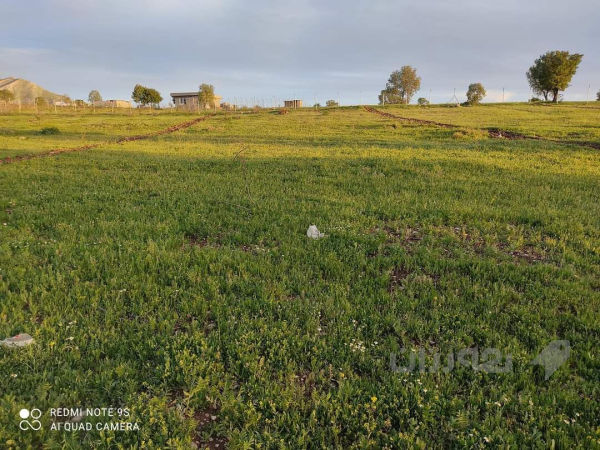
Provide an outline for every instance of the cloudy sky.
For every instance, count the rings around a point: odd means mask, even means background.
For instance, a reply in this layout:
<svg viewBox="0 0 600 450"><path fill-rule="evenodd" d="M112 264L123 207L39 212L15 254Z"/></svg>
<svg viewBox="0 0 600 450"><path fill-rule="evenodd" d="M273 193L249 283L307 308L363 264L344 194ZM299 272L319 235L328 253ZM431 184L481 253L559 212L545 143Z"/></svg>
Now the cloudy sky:
<svg viewBox="0 0 600 450"><path fill-rule="evenodd" d="M470 82L482 82L488 91L487 101L500 101L504 87L506 100L526 100L531 94L524 74L535 58L546 51L558 49L584 53L583 61L564 98L571 100L585 100L591 84L590 97L600 89L600 8L596 0L302 0L0 0L0 77L12 76L29 79L56 93L65 93L74 98L86 98L90 89L98 89L105 98L129 98L136 82L157 88L167 100L169 92L195 90L202 81L212 83L225 100L269 105L284 98L302 98L308 104L338 98L343 104L374 103L390 72L406 64L416 67L422 79L420 96L430 97L435 102L449 102L455 87L460 99Z"/></svg>

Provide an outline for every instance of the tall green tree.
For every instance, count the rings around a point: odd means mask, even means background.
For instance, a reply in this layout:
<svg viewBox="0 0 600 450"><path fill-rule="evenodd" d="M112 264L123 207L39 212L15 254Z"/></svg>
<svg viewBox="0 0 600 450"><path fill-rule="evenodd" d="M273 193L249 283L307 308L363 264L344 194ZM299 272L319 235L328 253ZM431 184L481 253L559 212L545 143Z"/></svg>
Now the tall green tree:
<svg viewBox="0 0 600 450"><path fill-rule="evenodd" d="M215 108L215 100L214 85L204 83L199 86L198 99L200 107L204 109L211 108Z"/></svg>
<svg viewBox="0 0 600 450"><path fill-rule="evenodd" d="M566 90L580 63L583 57L583 54L571 54L567 51L550 51L537 58L526 74L531 88L533 92L544 97L547 102L549 95L552 95L552 102L557 103L559 92Z"/></svg>
<svg viewBox="0 0 600 450"><path fill-rule="evenodd" d="M598 91L597 94L597 101L600 101L600 91Z"/></svg>
<svg viewBox="0 0 600 450"><path fill-rule="evenodd" d="M481 102L481 100L485 97L486 93L485 89L481 83L473 83L469 85L466 95L467 101L470 105L475 105Z"/></svg>
<svg viewBox="0 0 600 450"><path fill-rule="evenodd" d="M403 103L408 104L413 96L420 88L421 78L417 74L416 69L410 66L404 66L399 70L392 72L386 84L386 88L382 90L379 96L379 100L381 104L388 103L394 104Z"/></svg>
<svg viewBox="0 0 600 450"><path fill-rule="evenodd" d="M151 104L155 106L158 106L159 104L163 99L159 92L155 89L151 88L146 88L146 96L147 104Z"/></svg>
<svg viewBox="0 0 600 450"><path fill-rule="evenodd" d="M93 104L97 103L102 101L102 97L98 90L91 90L88 96L88 101Z"/></svg>
<svg viewBox="0 0 600 450"><path fill-rule="evenodd" d="M132 99L137 103L143 106L149 105L157 105L161 102L163 98L157 90L150 88L145 87L137 83L132 93Z"/></svg>

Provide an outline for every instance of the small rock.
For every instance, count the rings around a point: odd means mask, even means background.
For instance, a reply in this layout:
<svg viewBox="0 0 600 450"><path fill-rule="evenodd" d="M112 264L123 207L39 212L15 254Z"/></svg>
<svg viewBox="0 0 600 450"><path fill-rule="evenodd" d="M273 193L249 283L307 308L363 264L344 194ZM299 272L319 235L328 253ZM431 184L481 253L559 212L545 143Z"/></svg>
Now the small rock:
<svg viewBox="0 0 600 450"><path fill-rule="evenodd" d="M324 237L326 235L323 233L321 233L315 225L310 225L307 231L307 236L310 238L315 239L319 239Z"/></svg>
<svg viewBox="0 0 600 450"><path fill-rule="evenodd" d="M20 347L24 347L30 345L34 343L34 339L27 333L22 333L24 334L19 334L13 337L5 339L0 341L0 345L11 348Z"/></svg>

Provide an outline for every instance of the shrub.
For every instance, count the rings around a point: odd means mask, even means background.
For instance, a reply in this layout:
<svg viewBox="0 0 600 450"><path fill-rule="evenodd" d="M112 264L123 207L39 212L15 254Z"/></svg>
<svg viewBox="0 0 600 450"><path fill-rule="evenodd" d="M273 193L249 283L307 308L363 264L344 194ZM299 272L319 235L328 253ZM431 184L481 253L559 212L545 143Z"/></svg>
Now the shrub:
<svg viewBox="0 0 600 450"><path fill-rule="evenodd" d="M329 107L335 107L339 106L338 102L337 102L334 100L327 100L326 102L326 106Z"/></svg>
<svg viewBox="0 0 600 450"><path fill-rule="evenodd" d="M600 101L600 91L598 91L597 96L597 101Z"/></svg>
<svg viewBox="0 0 600 450"><path fill-rule="evenodd" d="M423 106L429 105L431 103L425 98L423 97L419 97L417 101L418 105Z"/></svg>
<svg viewBox="0 0 600 450"><path fill-rule="evenodd" d="M53 135L60 134L60 130L56 127L45 127L40 130L39 134L44 135Z"/></svg>
<svg viewBox="0 0 600 450"><path fill-rule="evenodd" d="M543 101L539 98L537 97L533 97L528 101L531 103L537 103Z"/></svg>

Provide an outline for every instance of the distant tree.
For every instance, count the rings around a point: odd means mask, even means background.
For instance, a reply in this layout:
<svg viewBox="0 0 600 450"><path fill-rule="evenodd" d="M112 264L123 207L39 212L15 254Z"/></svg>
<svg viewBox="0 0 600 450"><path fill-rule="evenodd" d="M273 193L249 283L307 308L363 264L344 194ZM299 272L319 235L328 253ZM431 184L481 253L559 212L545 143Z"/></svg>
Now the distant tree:
<svg viewBox="0 0 600 450"><path fill-rule="evenodd" d="M315 103L314 106L314 108L319 109L317 108L321 108L321 104L319 103Z"/></svg>
<svg viewBox="0 0 600 450"><path fill-rule="evenodd" d="M205 109L210 108L215 108L215 99L214 86L209 84L204 83L199 86L198 100L200 107Z"/></svg>
<svg viewBox="0 0 600 450"><path fill-rule="evenodd" d="M88 96L88 101L92 104L94 104L102 101L102 97L98 90L91 90Z"/></svg>
<svg viewBox="0 0 600 450"><path fill-rule="evenodd" d="M326 101L326 106L329 107L335 107L339 106L338 102L334 100L331 99Z"/></svg>
<svg viewBox="0 0 600 450"><path fill-rule="evenodd" d="M146 104L151 104L156 106L160 105L159 104L163 99L159 92L156 90L151 88L147 88L146 91L146 98L148 103Z"/></svg>
<svg viewBox="0 0 600 450"><path fill-rule="evenodd" d="M68 94L63 94L60 98L61 101L67 104L68 104L72 103L72 101Z"/></svg>
<svg viewBox="0 0 600 450"><path fill-rule="evenodd" d="M423 97L419 97L417 101L418 105L423 106L429 105L431 103L425 98Z"/></svg>
<svg viewBox="0 0 600 450"><path fill-rule="evenodd" d="M550 93L552 96L552 102L557 103L559 96L559 92L566 90L583 57L583 54L571 54L566 51L550 51L539 57L530 68L526 74L531 88L535 94L542 95L547 102Z"/></svg>
<svg viewBox="0 0 600 450"><path fill-rule="evenodd" d="M597 101L600 101L600 89L597 93Z"/></svg>
<svg viewBox="0 0 600 450"><path fill-rule="evenodd" d="M486 91L481 83L473 83L469 85L466 95L468 104L473 105L479 104L486 94Z"/></svg>
<svg viewBox="0 0 600 450"><path fill-rule="evenodd" d="M85 101L81 99L78 99L74 101L74 104L78 107L82 107L86 106L86 102Z"/></svg>
<svg viewBox="0 0 600 450"><path fill-rule="evenodd" d="M140 84L136 84L132 93L132 98L136 103L141 104L146 104L146 88Z"/></svg>
<svg viewBox="0 0 600 450"><path fill-rule="evenodd" d="M162 101L162 97L158 91L154 89L145 87L139 84L134 87L132 94L132 99L137 103L143 106L150 105L158 105Z"/></svg>
<svg viewBox="0 0 600 450"><path fill-rule="evenodd" d="M2 89L4 90L0 90L0 101L4 102L8 102L14 100L14 93L6 89Z"/></svg>
<svg viewBox="0 0 600 450"><path fill-rule="evenodd" d="M43 107L47 106L48 103L46 99L45 98L40 96L35 98L35 105L38 107Z"/></svg>
<svg viewBox="0 0 600 450"><path fill-rule="evenodd" d="M421 78L417 76L416 70L410 66L404 66L398 71L392 72L389 78L385 89L381 91L381 93L379 97L380 103L403 103L408 104L413 95L420 89Z"/></svg>

